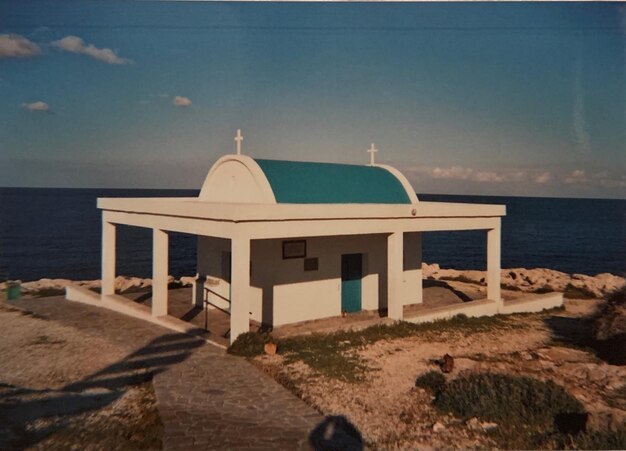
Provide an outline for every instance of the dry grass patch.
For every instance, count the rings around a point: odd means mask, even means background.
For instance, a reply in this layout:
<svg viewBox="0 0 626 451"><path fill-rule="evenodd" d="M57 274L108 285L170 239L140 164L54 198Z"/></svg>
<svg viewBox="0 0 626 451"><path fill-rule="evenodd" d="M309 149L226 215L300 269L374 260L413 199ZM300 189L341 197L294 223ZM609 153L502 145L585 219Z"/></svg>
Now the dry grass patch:
<svg viewBox="0 0 626 451"><path fill-rule="evenodd" d="M316 334L280 339L278 343L278 353L284 357L284 363L288 364L300 361L305 363L313 370L325 376L343 381L355 383L364 381L366 374L370 369L358 352L366 347L379 341L396 339L433 334L450 333L466 336L489 331L525 327L520 323L516 323L507 317L501 316L470 318L463 315L459 315L451 319L419 324L410 323L403 321L388 325L384 324L375 325L362 330L354 331L340 331L328 334Z"/></svg>

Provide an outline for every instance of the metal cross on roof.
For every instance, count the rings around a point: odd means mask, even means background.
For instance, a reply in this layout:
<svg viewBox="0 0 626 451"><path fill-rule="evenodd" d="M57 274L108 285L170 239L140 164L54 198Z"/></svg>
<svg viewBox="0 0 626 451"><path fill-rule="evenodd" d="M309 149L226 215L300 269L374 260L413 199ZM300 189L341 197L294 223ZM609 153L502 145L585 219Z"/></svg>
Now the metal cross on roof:
<svg viewBox="0 0 626 451"><path fill-rule="evenodd" d="M237 134L235 138L233 139L236 141L237 155L241 155L241 144L243 140L243 136L240 129L237 129Z"/></svg>
<svg viewBox="0 0 626 451"><path fill-rule="evenodd" d="M372 143L370 149L367 150L368 153L370 153L370 166L374 166L375 164L375 153L378 152L378 149L376 149L374 143Z"/></svg>

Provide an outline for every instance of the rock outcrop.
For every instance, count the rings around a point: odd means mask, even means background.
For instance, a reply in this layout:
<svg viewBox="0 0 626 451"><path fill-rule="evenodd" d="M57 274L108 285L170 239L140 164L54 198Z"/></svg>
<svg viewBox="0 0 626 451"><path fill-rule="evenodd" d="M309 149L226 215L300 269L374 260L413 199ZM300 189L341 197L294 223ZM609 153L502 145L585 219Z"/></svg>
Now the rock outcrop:
<svg viewBox="0 0 626 451"><path fill-rule="evenodd" d="M101 280L92 280L74 281L67 279L54 279L44 278L39 280L26 282L21 283L21 292L25 295L32 295L59 294L64 291L65 287L69 285L77 285L88 289L99 290L101 287ZM115 289L119 292L126 292L138 289L150 288L152 284L152 279L148 278L117 276L115 280ZM182 277L178 279L170 275L168 278L168 284L178 284L181 286L191 286L195 277ZM0 291L6 289L7 283L0 283Z"/></svg>
<svg viewBox="0 0 626 451"><path fill-rule="evenodd" d="M502 269L501 278L501 283L504 288L527 292L564 292L571 291L578 294L582 297L588 297L603 298L618 290L626 284L626 278L607 273L603 273L593 276L578 274L571 275L559 271L542 268L532 269L520 268ZM437 264L422 264L423 278L439 280L453 280L484 285L486 281L486 271L466 270L443 269Z"/></svg>
<svg viewBox="0 0 626 451"><path fill-rule="evenodd" d="M604 298L623 287L626 283L626 278L607 273L603 273L593 276L578 274L570 275L559 271L542 268L532 269L520 268L502 269L501 282L503 288L527 292L572 292L575 297L587 297ZM430 264L422 263L423 278L428 279L458 281L482 285L486 284L486 271L470 270L443 269L437 264ZM92 289L101 289L101 280L74 281L66 279L51 279L45 278L35 281L21 283L21 289L23 294L35 295L45 293L61 292L67 285L72 284ZM149 288L152 284L152 279L145 278L117 276L115 280L115 287L118 292L125 292L131 290ZM169 276L168 283L183 286L191 286L196 277L190 276L184 276L179 279ZM6 289L6 283L0 283L0 291Z"/></svg>

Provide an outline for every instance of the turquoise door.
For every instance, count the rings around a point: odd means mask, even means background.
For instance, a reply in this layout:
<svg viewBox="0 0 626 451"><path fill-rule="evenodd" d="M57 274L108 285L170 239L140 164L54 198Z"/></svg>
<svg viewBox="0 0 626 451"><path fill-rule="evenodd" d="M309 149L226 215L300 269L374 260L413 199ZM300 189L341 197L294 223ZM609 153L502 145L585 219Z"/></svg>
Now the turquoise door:
<svg viewBox="0 0 626 451"><path fill-rule="evenodd" d="M347 254L342 256L342 278L341 293L342 311L351 312L357 312L361 310L362 278L362 254Z"/></svg>

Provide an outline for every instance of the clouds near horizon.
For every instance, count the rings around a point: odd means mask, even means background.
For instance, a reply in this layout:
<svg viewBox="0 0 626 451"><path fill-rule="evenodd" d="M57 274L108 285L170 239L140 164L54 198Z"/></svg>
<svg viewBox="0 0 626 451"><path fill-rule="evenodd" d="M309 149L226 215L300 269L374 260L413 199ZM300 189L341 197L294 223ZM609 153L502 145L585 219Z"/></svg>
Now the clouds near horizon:
<svg viewBox="0 0 626 451"><path fill-rule="evenodd" d="M0 34L0 58L22 58L36 56L41 54L41 49L37 44L18 34Z"/></svg>
<svg viewBox="0 0 626 451"><path fill-rule="evenodd" d="M23 109L33 112L51 112L50 106L45 102L41 101L35 101L37 102L27 103L23 103L22 106Z"/></svg>
<svg viewBox="0 0 626 451"><path fill-rule="evenodd" d="M106 63L118 65L128 64L132 62L130 59L120 57L115 50L108 48L98 48L92 44L86 44L84 40L77 36L70 35L51 43L52 46L60 50L78 54L82 54Z"/></svg>
<svg viewBox="0 0 626 451"><path fill-rule="evenodd" d="M589 172L583 169L577 169L569 171L558 170L554 173L541 168L528 168L524 169L502 168L487 170L461 166L441 167L403 167L399 164L397 168L406 173L409 178L422 181L427 180L438 180L476 183L482 185L496 184L501 185L507 184L526 185L552 185L561 183L567 185L584 185L608 188L617 188L626 187L626 174L615 171L607 171Z"/></svg>
<svg viewBox="0 0 626 451"><path fill-rule="evenodd" d="M177 107L189 107L192 105L192 101L187 97L181 96L175 96L172 101L173 105Z"/></svg>

